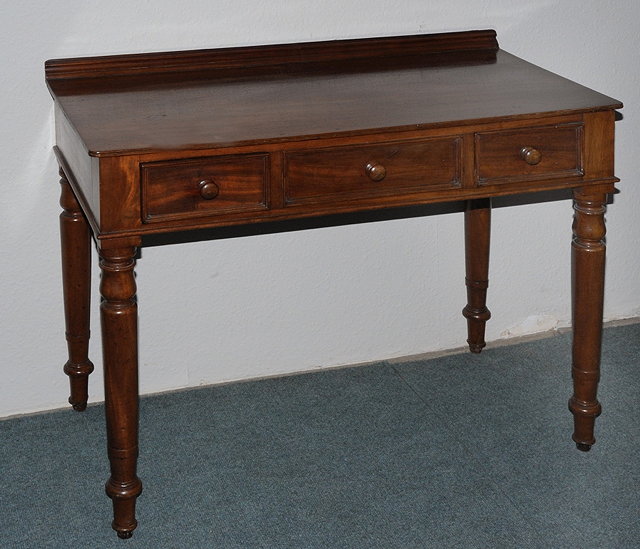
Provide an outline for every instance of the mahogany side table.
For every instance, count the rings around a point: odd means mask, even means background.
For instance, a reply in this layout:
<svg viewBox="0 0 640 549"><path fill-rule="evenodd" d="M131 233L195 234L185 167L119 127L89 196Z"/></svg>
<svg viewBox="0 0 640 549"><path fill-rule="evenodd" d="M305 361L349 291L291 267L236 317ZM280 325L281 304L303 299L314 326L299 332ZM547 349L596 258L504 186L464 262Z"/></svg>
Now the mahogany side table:
<svg viewBox="0 0 640 549"><path fill-rule="evenodd" d="M136 527L135 502L143 487L135 471L138 452L138 369L136 288L134 269L137 250L150 235L237 226L266 232L282 221L454 201L466 201L465 222L468 345L473 353L485 347L484 326L490 315L485 303L488 281L491 197L571 188L574 201L572 253L573 358L572 371L574 392L568 404L574 418L573 440L582 451L594 444L594 423L601 410L596 394L599 376L605 257L605 208L608 194L614 193L614 111L621 103L533 65L499 49L494 30L453 33L162 53L50 60L45 65L46 81L55 103L57 155L62 185L61 237L66 330L69 358L63 370L70 376L72 408L83 411L87 403L87 382L93 366L88 357L90 290L90 249L92 236L98 245L102 275L100 288L107 434L111 474L105 488L114 505L113 527L121 538L130 537Z"/></svg>

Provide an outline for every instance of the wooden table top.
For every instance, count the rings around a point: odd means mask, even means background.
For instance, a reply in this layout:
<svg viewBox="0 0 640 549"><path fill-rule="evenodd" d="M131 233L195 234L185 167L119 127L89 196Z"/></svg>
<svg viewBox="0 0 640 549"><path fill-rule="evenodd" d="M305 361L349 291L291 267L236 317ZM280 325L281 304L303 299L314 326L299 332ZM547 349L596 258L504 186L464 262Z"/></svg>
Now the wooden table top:
<svg viewBox="0 0 640 549"><path fill-rule="evenodd" d="M472 32L303 44L55 60L46 62L47 82L61 109L93 157L188 149L204 149L327 137L403 131L435 127L613 109L622 107L620 102L552 73L498 49L494 31ZM337 61L336 52L345 52Z"/></svg>

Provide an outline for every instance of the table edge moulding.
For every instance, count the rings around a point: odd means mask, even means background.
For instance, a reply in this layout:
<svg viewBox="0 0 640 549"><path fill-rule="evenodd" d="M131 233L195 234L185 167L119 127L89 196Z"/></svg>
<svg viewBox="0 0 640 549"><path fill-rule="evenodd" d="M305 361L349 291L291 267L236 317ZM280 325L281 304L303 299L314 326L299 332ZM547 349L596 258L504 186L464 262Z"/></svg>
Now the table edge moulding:
<svg viewBox="0 0 640 549"><path fill-rule="evenodd" d="M551 73L499 49L494 30L437 34L51 60L45 63L46 82L55 103L56 155L60 166L62 267L68 360L63 368L71 383L70 404L79 412L87 407L87 383L94 366L88 356L92 238L98 247L102 277L100 286L107 439L111 473L105 488L114 505L113 527L121 538L129 538L136 527L135 503L143 488L136 471L138 451L138 357L135 264L139 248L160 235L187 238L233 227L267 233L294 219L338 224L338 217L375 212L398 212L435 203L464 204L467 303L463 308L470 351L479 353L485 345L491 206L492 197L556 191L573 192L574 213L572 246L573 394L568 404L574 418L573 440L582 451L594 445L594 423L601 410L596 393L599 378L605 259L605 207L617 181L613 172L615 111L622 103Z"/></svg>

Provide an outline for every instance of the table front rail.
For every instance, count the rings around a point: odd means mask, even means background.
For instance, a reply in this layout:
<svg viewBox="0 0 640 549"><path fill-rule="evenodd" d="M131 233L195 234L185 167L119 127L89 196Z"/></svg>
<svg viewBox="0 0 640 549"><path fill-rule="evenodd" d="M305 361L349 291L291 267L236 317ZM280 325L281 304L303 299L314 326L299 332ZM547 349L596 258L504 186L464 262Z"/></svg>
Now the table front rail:
<svg viewBox="0 0 640 549"><path fill-rule="evenodd" d="M92 182L98 189L89 190L94 198L82 204L94 231L100 239L275 221L442 202L485 198L616 182L613 173L613 111L577 115L475 125L471 127L433 128L428 131L391 132L349 138L337 137L260 146L157 152L150 154L99 158L85 157L86 165L79 165L82 157L76 153L67 158L65 149L59 152L71 184L81 197L87 194L86 183L80 184L76 174L94 173L86 168L98 162Z"/></svg>

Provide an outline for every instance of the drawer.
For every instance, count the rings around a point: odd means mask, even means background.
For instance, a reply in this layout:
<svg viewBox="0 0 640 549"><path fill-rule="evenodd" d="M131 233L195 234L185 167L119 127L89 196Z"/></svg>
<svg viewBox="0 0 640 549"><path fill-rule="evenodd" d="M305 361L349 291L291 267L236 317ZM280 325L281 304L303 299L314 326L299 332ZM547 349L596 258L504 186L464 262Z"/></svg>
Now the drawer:
<svg viewBox="0 0 640 549"><path fill-rule="evenodd" d="M223 215L232 213L264 210L268 208L268 187L267 182L268 154L253 154L251 155L234 155L180 160L143 163L141 167L142 201L142 213L144 222L152 222L174 219Z"/></svg>
<svg viewBox="0 0 640 549"><path fill-rule="evenodd" d="M419 141L336 147L297 152L285 153L285 170L284 188L286 204L331 202L419 192L460 186L460 138L448 138Z"/></svg>
<svg viewBox="0 0 640 549"><path fill-rule="evenodd" d="M567 124L563 125L504 131L477 133L475 137L476 163L476 177L479 184L494 184L518 180L544 179L549 178L582 175L582 124Z"/></svg>

